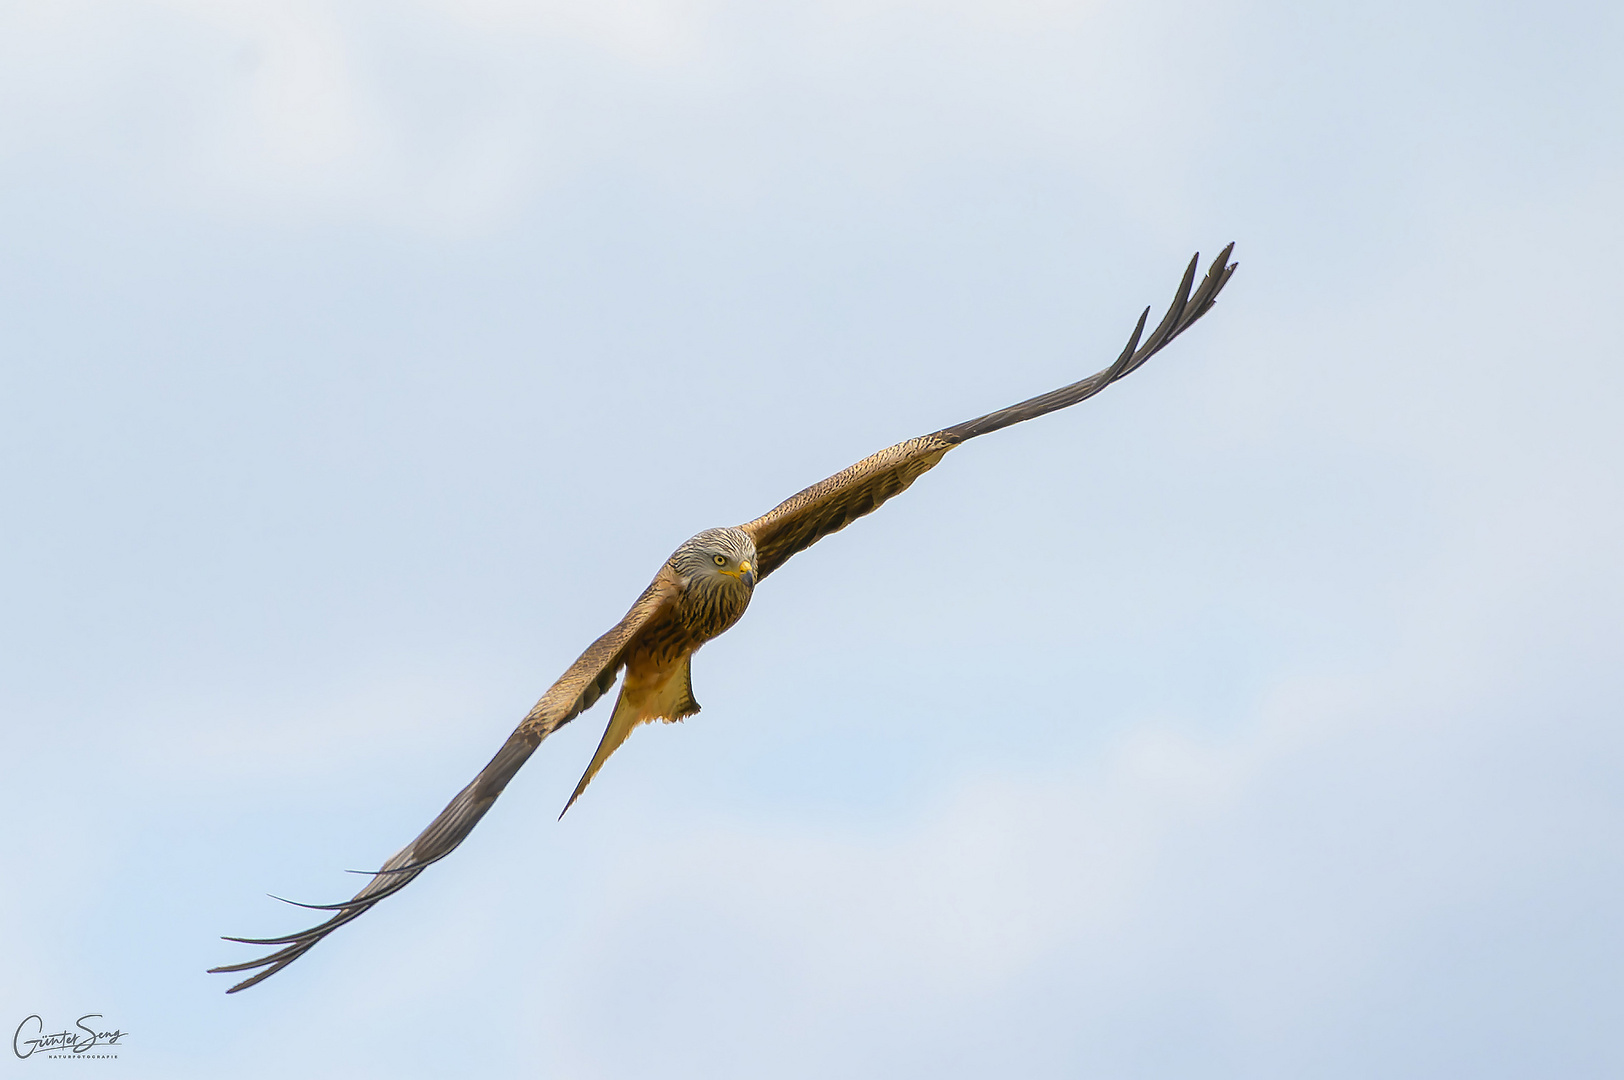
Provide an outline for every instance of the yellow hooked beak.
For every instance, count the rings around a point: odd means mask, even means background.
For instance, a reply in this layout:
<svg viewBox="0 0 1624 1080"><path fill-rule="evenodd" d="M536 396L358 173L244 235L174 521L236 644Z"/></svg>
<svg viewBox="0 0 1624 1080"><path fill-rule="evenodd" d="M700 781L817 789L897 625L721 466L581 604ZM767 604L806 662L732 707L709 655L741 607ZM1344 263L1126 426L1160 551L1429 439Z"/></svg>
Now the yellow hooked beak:
<svg viewBox="0 0 1624 1080"><path fill-rule="evenodd" d="M750 563L746 560L741 562L737 570L722 569L720 572L728 576L732 576L741 581L748 587L754 587L756 576Z"/></svg>

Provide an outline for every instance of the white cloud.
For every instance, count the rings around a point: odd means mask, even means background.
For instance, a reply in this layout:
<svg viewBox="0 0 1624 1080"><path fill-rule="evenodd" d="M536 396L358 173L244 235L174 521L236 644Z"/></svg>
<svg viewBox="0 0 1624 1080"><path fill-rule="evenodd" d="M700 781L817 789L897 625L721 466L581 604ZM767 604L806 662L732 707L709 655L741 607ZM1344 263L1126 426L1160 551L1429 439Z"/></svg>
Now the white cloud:
<svg viewBox="0 0 1624 1080"><path fill-rule="evenodd" d="M23 3L11 19L16 52L53 58L15 70L7 95L15 102L50 99L55 116L28 140L10 139L13 157L34 145L103 144L84 152L106 158L108 129L128 129L112 164L188 203L201 199L221 212L351 218L435 233L489 230L526 208L546 186L634 156L656 180L731 198L765 184L837 172L848 182L901 186L960 154L966 131L1010 153L1073 161L1101 154L1135 161L1148 178L1159 155L1136 128L1159 112L1164 138L1190 107L1157 94L1152 73L1123 72L1095 28L1097 4L825 5L767 10L784 28L761 36L744 13L718 4L483 2L415 5L379 13L353 5L167 0L143 12L112 4L82 3L71 18L41 14L55 5ZM122 18L138 31L110 35L101 28Z"/></svg>
<svg viewBox="0 0 1624 1080"><path fill-rule="evenodd" d="M354 186L378 155L376 118L365 102L365 79L343 26L326 5L295 3L186 3L175 6L219 35L213 44L230 48L235 78L221 84L214 131L208 133L221 140L217 150L235 179L298 199Z"/></svg>

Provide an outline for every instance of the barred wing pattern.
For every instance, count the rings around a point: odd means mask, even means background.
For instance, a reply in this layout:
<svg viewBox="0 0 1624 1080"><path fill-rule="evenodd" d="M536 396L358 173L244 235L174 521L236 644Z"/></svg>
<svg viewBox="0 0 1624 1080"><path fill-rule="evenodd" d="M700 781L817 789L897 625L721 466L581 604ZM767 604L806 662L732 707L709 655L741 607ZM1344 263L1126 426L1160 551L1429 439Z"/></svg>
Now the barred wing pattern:
<svg viewBox="0 0 1624 1080"><path fill-rule="evenodd" d="M910 486L915 479L934 466L957 442L944 440L937 436L923 436L887 448L788 499L766 515L740 526L751 538L757 549L758 584L792 556L828 534L836 532Z"/></svg>
<svg viewBox="0 0 1624 1080"><path fill-rule="evenodd" d="M872 511L892 497L907 489L918 477L936 465L948 451L962 442L1081 402L1142 365L1209 310L1236 267L1227 262L1234 243L1229 244L1212 263L1199 288L1191 295L1200 255L1192 257L1174 299L1164 318L1141 344L1149 307L1141 316L1125 349L1110 366L1084 379L1014 406L889 447L798 493L763 516L740 526L753 539L758 551L758 580L766 577L796 553Z"/></svg>
<svg viewBox="0 0 1624 1080"><path fill-rule="evenodd" d="M326 936L406 886L428 866L450 854L472 830L544 738L589 707L612 686L636 637L659 620L673 594L673 583L664 569L621 622L594 642L538 702L475 779L460 792L415 840L391 857L350 901L330 905L294 904L314 910L335 912L328 920L298 933L271 939L224 938L245 944L284 947L260 959L210 969L211 974L265 969L229 988L231 994L259 983L300 957Z"/></svg>

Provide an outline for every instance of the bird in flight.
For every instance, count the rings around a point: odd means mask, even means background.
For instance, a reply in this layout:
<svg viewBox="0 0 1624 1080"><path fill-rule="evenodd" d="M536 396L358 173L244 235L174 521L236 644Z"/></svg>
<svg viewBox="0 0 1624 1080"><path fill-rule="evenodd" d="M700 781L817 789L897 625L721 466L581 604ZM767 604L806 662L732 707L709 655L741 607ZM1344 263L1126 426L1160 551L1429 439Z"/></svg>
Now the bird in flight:
<svg viewBox="0 0 1624 1080"><path fill-rule="evenodd" d="M756 586L794 555L902 492L953 449L969 439L1076 404L1135 370L1208 311L1237 266L1228 262L1232 244L1225 247L1192 293L1200 255L1191 258L1171 307L1147 338L1143 335L1150 308L1142 313L1126 347L1112 364L1087 378L1010 407L889 447L798 493L764 515L740 526L707 529L680 545L619 623L594 642L538 701L492 759L412 842L389 859L351 900L329 905L296 905L334 914L314 927L282 937L263 939L228 937L224 940L279 949L258 959L210 969L214 973L257 972L227 990L232 994L263 981L303 955L323 938L404 887L461 843L544 739L592 705L611 688L620 672L625 672L622 688L598 748L565 807L566 813L607 760L637 726L657 719L670 722L698 713L689 673L692 656L704 643L729 629L745 612Z"/></svg>

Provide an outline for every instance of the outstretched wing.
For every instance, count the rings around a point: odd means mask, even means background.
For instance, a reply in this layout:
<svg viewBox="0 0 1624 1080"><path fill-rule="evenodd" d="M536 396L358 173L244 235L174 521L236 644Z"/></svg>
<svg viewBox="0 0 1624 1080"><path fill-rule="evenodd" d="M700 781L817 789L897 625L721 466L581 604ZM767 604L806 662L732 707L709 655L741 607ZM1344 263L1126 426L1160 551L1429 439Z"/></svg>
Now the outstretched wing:
<svg viewBox="0 0 1624 1080"><path fill-rule="evenodd" d="M1200 285L1192 294L1200 254L1191 259L1173 302L1163 319L1141 343L1149 309L1142 314L1126 348L1110 366L1080 381L987 415L889 447L798 493L763 516L741 526L757 546L757 580L766 577L796 553L872 511L938 463L948 450L971 438L1078 403L1142 365L1209 310L1237 265L1226 262L1234 245L1230 243L1214 260Z"/></svg>
<svg viewBox="0 0 1624 1080"><path fill-rule="evenodd" d="M328 920L301 932L270 939L224 938L230 941L282 948L257 960L209 969L214 973L265 969L231 987L228 994L253 986L291 963L329 934L409 884L422 871L454 850L476 825L542 740L591 705L612 686L636 637L661 619L675 593L675 582L669 570L664 568L620 623L594 642L542 697L493 758L414 841L390 858L350 901L327 905L296 905L335 913Z"/></svg>

